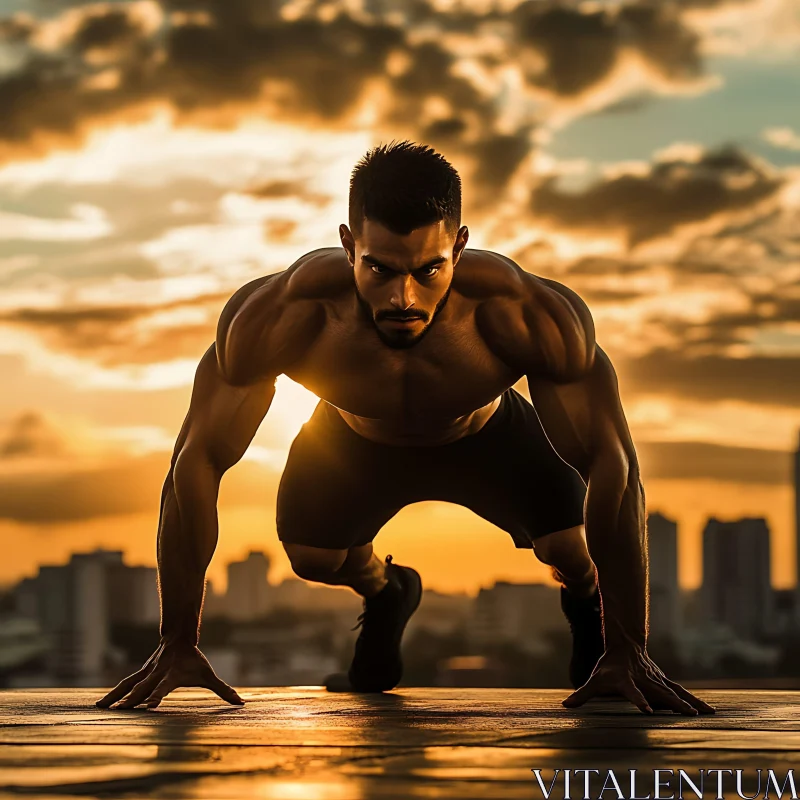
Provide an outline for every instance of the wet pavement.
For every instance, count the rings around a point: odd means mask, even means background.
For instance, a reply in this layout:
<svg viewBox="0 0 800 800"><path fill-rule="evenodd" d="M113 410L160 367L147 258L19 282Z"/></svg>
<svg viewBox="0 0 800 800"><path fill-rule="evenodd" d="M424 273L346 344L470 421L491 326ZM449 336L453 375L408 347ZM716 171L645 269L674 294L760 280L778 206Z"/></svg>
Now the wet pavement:
<svg viewBox="0 0 800 800"><path fill-rule="evenodd" d="M696 694L719 708L716 715L685 717L665 712L647 717L626 701L596 700L570 711L560 705L568 690L533 690L404 688L384 695L329 694L317 686L242 690L245 707L231 708L203 690L176 691L156 710L116 711L92 706L104 692L79 689L0 691L0 798L119 797L292 800L356 800L374 798L542 798L532 769L539 769L547 787L559 768L551 799L564 800L563 770L598 769L600 777L591 777L590 796L597 797L610 769L623 784L623 797L630 797L629 769L638 769L642 797L654 791L652 769L683 769L696 785L700 769L742 769L742 792L756 793L756 769L773 770L782 784L789 769L797 768L796 785L800 789L800 691L696 690ZM585 775L573 775L572 800L583 798ZM715 800L717 778L706 774L703 797ZM737 797L734 782L725 785L723 797ZM614 800L620 794L608 787L602 798ZM684 799L697 797L683 788Z"/></svg>

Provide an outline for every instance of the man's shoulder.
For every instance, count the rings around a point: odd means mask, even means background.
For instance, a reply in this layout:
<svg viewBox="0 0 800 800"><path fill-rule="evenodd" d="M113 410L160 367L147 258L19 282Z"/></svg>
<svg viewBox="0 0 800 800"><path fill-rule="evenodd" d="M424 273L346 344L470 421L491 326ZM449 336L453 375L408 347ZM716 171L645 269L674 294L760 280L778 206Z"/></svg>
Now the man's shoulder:
<svg viewBox="0 0 800 800"><path fill-rule="evenodd" d="M263 364L258 356L279 352L286 356L298 354L318 333L325 316L323 301L346 287L341 261L347 264L346 256L339 256L334 248L323 248L306 254L285 270L254 279L236 291L223 308L217 327L217 354L222 371L232 382L244 382L254 375L281 369L278 363Z"/></svg>
<svg viewBox="0 0 800 800"><path fill-rule="evenodd" d="M474 285L479 288L479 321L487 337L511 354L517 362L527 361L527 368L560 381L572 380L583 374L594 358L595 336L594 326L590 310L578 294L560 282L529 273L508 257L488 251L475 251L478 256L471 261L471 272L475 274Z"/></svg>
<svg viewBox="0 0 800 800"><path fill-rule="evenodd" d="M560 282L533 274L524 269L512 259L502 254L484 250L465 250L465 255L469 254L466 265L460 276L461 280L458 288L468 295L473 295L477 299L487 301L495 300L539 304L543 312L547 313L547 308L560 298L577 307L585 308L585 304L578 294Z"/></svg>
<svg viewBox="0 0 800 800"><path fill-rule="evenodd" d="M287 297L296 300L327 300L352 290L353 282L352 268L342 247L330 247L314 250L304 255L283 273Z"/></svg>
<svg viewBox="0 0 800 800"><path fill-rule="evenodd" d="M512 260L498 253L491 251L468 248L464 250L461 259L454 272L453 279L453 288L464 296L481 302L500 298L513 299L522 296L526 289L527 273Z"/></svg>

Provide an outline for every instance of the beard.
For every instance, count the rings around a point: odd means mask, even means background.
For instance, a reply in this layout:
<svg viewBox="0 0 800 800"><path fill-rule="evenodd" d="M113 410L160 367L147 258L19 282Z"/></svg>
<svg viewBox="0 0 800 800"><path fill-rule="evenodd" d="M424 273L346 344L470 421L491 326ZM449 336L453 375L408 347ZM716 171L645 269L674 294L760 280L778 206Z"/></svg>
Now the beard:
<svg viewBox="0 0 800 800"><path fill-rule="evenodd" d="M372 324L377 334L383 343L394 349L408 349L419 343L429 331L438 315L445 306L451 293L452 280L444 295L439 301L429 319L421 331L417 332L398 330L390 332L381 329L376 319L373 309L361 294L356 283L354 284L356 296L360 307L364 315Z"/></svg>

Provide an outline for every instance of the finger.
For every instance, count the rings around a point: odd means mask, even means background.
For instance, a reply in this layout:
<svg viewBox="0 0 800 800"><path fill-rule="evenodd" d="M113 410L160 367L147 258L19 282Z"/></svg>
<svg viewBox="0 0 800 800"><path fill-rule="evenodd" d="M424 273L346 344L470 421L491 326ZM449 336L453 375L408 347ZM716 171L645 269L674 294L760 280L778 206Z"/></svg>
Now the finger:
<svg viewBox="0 0 800 800"><path fill-rule="evenodd" d="M138 683L146 677L147 670L144 666L142 669L130 676L122 680L118 685L102 698L95 703L96 707L106 708L124 696Z"/></svg>
<svg viewBox="0 0 800 800"><path fill-rule="evenodd" d="M213 674L211 678L204 684L204 688L207 688L213 691L225 701L233 705L244 705L244 702L235 690L229 685Z"/></svg>
<svg viewBox="0 0 800 800"><path fill-rule="evenodd" d="M598 694L597 682L590 677L589 681L562 701L562 705L568 708L573 708L581 706L589 699Z"/></svg>
<svg viewBox="0 0 800 800"><path fill-rule="evenodd" d="M167 695L177 687L173 678L167 674L158 684L143 703L149 708L156 708Z"/></svg>
<svg viewBox="0 0 800 800"><path fill-rule="evenodd" d="M664 707L676 712L686 715L694 716L699 714L697 709L689 703L678 696L670 687L659 681L653 680L644 688L647 693L664 703Z"/></svg>
<svg viewBox="0 0 800 800"><path fill-rule="evenodd" d="M163 648L160 645L151 655L144 664L140 670L123 680L105 696L96 702L95 706L103 708L107 707L126 695L137 683L145 678L150 671L155 660Z"/></svg>
<svg viewBox="0 0 800 800"><path fill-rule="evenodd" d="M163 672L159 671L154 671L146 678L135 686L128 696L113 707L116 709L128 709L133 708L141 703L152 691L158 684L163 677Z"/></svg>
<svg viewBox="0 0 800 800"><path fill-rule="evenodd" d="M679 684L662 676L662 681L675 693L684 700L688 702L701 713L712 714L716 713L716 708L706 703L702 700L694 695Z"/></svg>
<svg viewBox="0 0 800 800"><path fill-rule="evenodd" d="M655 713L645 697L632 681L624 682L620 689L621 693L644 713L651 714Z"/></svg>

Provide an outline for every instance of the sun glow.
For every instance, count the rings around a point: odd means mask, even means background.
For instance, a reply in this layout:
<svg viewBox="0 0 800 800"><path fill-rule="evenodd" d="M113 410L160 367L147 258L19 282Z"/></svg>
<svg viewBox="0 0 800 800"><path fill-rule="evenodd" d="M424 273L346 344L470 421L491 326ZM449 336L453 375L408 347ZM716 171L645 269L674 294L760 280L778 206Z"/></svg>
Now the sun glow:
<svg viewBox="0 0 800 800"><path fill-rule="evenodd" d="M268 419L273 422L269 429L278 433L281 439L288 445L299 432L301 427L311 416L319 400L317 396L300 384L281 374L276 381L276 393L268 413Z"/></svg>

